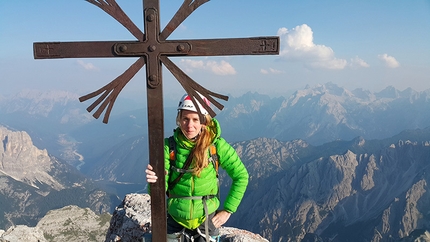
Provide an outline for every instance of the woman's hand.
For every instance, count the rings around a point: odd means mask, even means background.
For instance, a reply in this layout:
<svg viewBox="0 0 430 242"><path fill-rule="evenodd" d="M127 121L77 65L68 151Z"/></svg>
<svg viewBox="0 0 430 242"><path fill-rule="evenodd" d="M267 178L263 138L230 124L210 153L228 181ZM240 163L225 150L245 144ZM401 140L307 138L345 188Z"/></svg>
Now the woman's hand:
<svg viewBox="0 0 430 242"><path fill-rule="evenodd" d="M158 177L157 178L155 171L154 173L153 168L149 163L146 170L145 170L147 182L150 183L155 183L157 181ZM169 172L165 171L165 175L169 174L167 173Z"/></svg>
<svg viewBox="0 0 430 242"><path fill-rule="evenodd" d="M153 170L153 168L149 163L146 170L145 169L146 174L146 178L148 183L154 183L156 182L158 178Z"/></svg>
<svg viewBox="0 0 430 242"><path fill-rule="evenodd" d="M225 224L230 217L231 215L232 214L224 210L220 210L212 219L212 221L215 227L218 228Z"/></svg>

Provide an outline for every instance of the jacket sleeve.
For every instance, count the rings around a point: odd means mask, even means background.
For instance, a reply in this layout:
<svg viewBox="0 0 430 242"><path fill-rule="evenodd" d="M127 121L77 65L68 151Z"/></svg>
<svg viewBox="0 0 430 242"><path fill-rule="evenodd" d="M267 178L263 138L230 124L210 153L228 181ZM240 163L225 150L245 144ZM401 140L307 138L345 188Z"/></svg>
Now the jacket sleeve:
<svg viewBox="0 0 430 242"><path fill-rule="evenodd" d="M240 159L233 147L229 144L222 138L219 138L216 146L219 158L219 162L222 169L224 169L232 180L232 184L229 191L224 203L224 209L231 213L235 213L243 197L247 187L248 183L249 176L245 166Z"/></svg>

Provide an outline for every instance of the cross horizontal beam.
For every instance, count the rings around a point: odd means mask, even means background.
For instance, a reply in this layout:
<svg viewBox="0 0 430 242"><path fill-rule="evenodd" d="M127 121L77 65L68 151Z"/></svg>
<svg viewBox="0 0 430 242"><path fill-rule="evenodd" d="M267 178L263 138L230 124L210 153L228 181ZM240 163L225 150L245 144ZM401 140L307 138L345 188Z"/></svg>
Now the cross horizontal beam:
<svg viewBox="0 0 430 242"><path fill-rule="evenodd" d="M33 43L33 50L35 59L48 59L71 58L83 58L106 57L116 57L117 55L112 51L114 46L117 44L126 43L130 43L130 41L126 42L114 41L88 41L86 42L37 42Z"/></svg>
<svg viewBox="0 0 430 242"><path fill-rule="evenodd" d="M147 42L133 41L102 41L80 42L37 42L33 44L34 54L35 59L77 58L112 57L121 57L143 56L150 52L156 52L171 56L214 56L237 55L277 55L279 52L279 37L256 37L252 38L214 39L174 41L164 41L153 44L148 44Z"/></svg>

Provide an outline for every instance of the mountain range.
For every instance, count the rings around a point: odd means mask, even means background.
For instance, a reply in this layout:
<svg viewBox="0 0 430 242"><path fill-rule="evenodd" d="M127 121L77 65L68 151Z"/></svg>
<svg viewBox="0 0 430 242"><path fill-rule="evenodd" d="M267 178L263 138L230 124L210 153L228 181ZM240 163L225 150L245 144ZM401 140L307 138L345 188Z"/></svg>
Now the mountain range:
<svg viewBox="0 0 430 242"><path fill-rule="evenodd" d="M312 87L308 86L296 92L287 98L273 98L255 93L248 93L238 98L233 98L226 107L217 117L221 122L224 136L231 142L253 139L259 137L275 138L279 140L287 141L297 139L305 140L313 145L317 145L336 140L350 140L358 136L362 136L366 139L378 139L390 137L406 129L424 128L430 125L430 112L422 112L430 109L430 90L419 92L409 89L399 91L392 87L388 87L380 92L376 93L361 89L350 91L331 83Z"/></svg>
<svg viewBox="0 0 430 242"><path fill-rule="evenodd" d="M349 91L328 82L327 84L303 89L298 91L288 98L279 97L274 98L256 93L249 93L237 98L231 98L223 111L219 113L216 117L221 123L223 137L231 143L263 137L286 141L301 139L312 145L318 145L337 140L350 140L359 136L365 139L381 139L393 136L404 130L410 129L425 128L430 125L430 112L422 112L422 110L430 110L430 90L419 92L408 89L401 91L389 87L378 93L373 93L359 89ZM77 148L82 155L87 158L83 169L85 173L98 179L108 179L112 181L136 183L144 183L144 178L140 174L148 162L148 145L146 125L146 109L140 109L123 113L112 118L108 126L92 122L71 132L70 136L80 141ZM165 108L165 137L170 136L175 125L174 118L176 113L175 108ZM128 168L130 173L123 170Z"/></svg>
<svg viewBox="0 0 430 242"><path fill-rule="evenodd" d="M285 141L297 139L306 140L309 144L317 145L336 140L350 140L358 136L368 139L378 139L387 138L407 129L426 128L430 123L430 112L421 112L429 109L430 90L418 92L410 88L400 91L390 86L379 92L375 93L362 89L348 90L331 83L311 87L307 86L287 97L272 97L255 93L247 93L239 97L230 97L229 101L224 103L225 107L216 117L222 125L223 135L229 142L234 142L262 137L273 138ZM64 143L85 144L78 149L86 156L101 155L108 148L135 136L147 136L146 108L134 101L119 98L115 103L108 125L102 124L100 120L96 120L85 110L87 104L78 102L79 95L63 91L45 91L27 90L12 96L0 97L0 123L29 133L37 147L50 149L56 155L65 155ZM169 136L175 125L176 108L165 106L165 135ZM63 143L57 142L61 134Z"/></svg>
<svg viewBox="0 0 430 242"><path fill-rule="evenodd" d="M302 241L306 236L317 235L323 241L398 241L419 229L430 230L430 196L428 185L430 181L430 128L416 130L409 130L387 139L379 140L366 140L361 137L348 141L334 141L318 146L313 146L301 140L287 141L283 142L275 139L261 138L235 143L234 147L244 162L250 175L250 182L243 203L228 223L258 233L271 241ZM229 183L222 181L222 198L228 190Z"/></svg>
<svg viewBox="0 0 430 242"><path fill-rule="evenodd" d="M287 98L248 93L240 97L231 97L224 109L216 117L221 123L223 137L230 142L240 155L250 174L250 184L238 212L232 216L227 225L252 231L272 241L397 241L412 235L420 236L429 229L428 178L430 111L430 90L419 92L409 89L402 91L389 87L377 93L359 89L350 91L331 83L327 83L297 91ZM113 114L107 126L91 118L77 101L64 102L71 94L59 93L61 102L47 94L42 103L51 103L50 112L45 105L35 105L33 99L27 95L21 94L14 97L0 99L0 123L19 130L25 130L35 139L34 144L73 166L87 177L107 184L105 188L117 194L134 189L142 189L145 184L143 172L148 160L146 109L127 110ZM174 127L175 107L165 107L165 136L169 136ZM225 197L229 182L221 172L221 195ZM75 120L65 118L71 109L75 109ZM21 109L8 109L15 103L21 103ZM45 137L44 132L48 129L50 134ZM39 113L30 113L38 108ZM33 123L26 127L26 122Z"/></svg>

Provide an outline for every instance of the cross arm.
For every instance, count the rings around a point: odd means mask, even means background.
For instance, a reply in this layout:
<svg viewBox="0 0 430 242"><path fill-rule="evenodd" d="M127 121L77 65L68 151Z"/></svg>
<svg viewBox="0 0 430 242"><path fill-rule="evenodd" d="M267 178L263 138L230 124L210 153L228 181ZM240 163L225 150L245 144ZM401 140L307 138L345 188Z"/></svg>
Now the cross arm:
<svg viewBox="0 0 430 242"><path fill-rule="evenodd" d="M116 2L115 0L85 0L90 3L91 3L100 8L120 23L135 36L138 40L143 41L145 37L143 33L141 31L131 20L120 7Z"/></svg>
<svg viewBox="0 0 430 242"><path fill-rule="evenodd" d="M264 37L244 38L222 39L189 40L186 42L191 46L191 50L187 52L187 56L212 56L235 55L279 55L279 37L275 37Z"/></svg>
<svg viewBox="0 0 430 242"><path fill-rule="evenodd" d="M162 40L166 40L169 35L185 20L188 16L200 6L205 3L209 1L210 0L184 0L184 2L174 16L166 26L163 30L160 35L160 39Z"/></svg>
<svg viewBox="0 0 430 242"><path fill-rule="evenodd" d="M89 41L87 42L37 42L33 43L33 50L35 59L47 59L70 58L83 58L106 57L117 57L119 53L123 51L121 48L124 44L135 43L140 43L137 41Z"/></svg>

